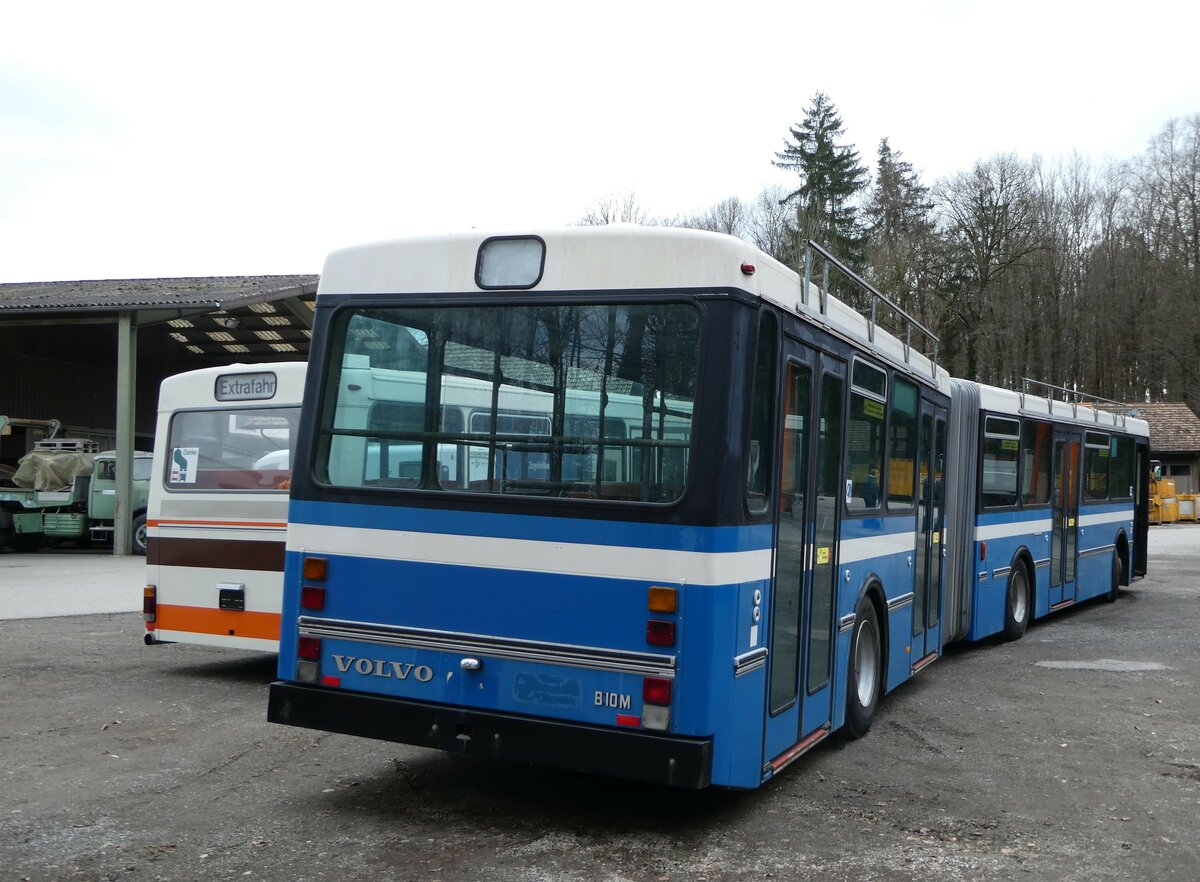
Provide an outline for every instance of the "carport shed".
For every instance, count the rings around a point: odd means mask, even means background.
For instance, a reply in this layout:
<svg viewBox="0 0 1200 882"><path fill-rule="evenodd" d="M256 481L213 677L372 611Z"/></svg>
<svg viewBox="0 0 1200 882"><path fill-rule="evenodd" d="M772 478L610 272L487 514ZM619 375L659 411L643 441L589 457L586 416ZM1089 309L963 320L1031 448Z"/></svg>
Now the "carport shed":
<svg viewBox="0 0 1200 882"><path fill-rule="evenodd" d="M116 448L118 480L114 554L130 554L130 507L133 450L152 445L158 385L164 377L186 370L224 364L307 359L318 276L290 275L14 283L0 284L0 413L13 417L61 420L64 434L95 438L102 446ZM12 465L37 442L36 429L0 437L0 462Z"/></svg>

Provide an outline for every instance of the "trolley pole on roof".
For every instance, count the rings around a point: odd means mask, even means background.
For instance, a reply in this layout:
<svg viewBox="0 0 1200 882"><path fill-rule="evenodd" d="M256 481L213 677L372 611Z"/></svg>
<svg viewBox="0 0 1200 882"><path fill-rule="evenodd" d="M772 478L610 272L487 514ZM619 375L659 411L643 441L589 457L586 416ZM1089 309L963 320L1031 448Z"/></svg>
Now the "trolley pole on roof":
<svg viewBox="0 0 1200 882"><path fill-rule="evenodd" d="M120 312L118 323L116 414L116 494L113 542L113 555L132 555L133 450L134 446L137 340L137 327L132 312Z"/></svg>

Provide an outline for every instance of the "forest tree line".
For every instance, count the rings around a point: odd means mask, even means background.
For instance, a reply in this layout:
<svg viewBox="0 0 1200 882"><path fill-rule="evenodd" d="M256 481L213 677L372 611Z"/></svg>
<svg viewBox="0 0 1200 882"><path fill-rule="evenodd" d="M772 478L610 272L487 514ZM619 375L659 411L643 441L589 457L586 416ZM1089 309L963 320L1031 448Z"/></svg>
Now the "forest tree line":
<svg viewBox="0 0 1200 882"><path fill-rule="evenodd" d="M633 192L599 201L580 219L585 225L625 221L693 227L738 235L794 268L798 265L797 243L813 238L940 337L939 360L953 375L1015 389L1026 376L1122 402L1181 400L1200 410L1200 114L1167 122L1140 156L1096 166L1078 154L1049 160L1003 152L975 162L971 168L927 185L904 155L884 138L877 147L873 171L868 169L854 145L846 143L839 113L827 95L816 93L801 122L792 127L773 164L796 173L796 187L768 186L751 202L732 196L695 215L656 219L643 210Z"/></svg>

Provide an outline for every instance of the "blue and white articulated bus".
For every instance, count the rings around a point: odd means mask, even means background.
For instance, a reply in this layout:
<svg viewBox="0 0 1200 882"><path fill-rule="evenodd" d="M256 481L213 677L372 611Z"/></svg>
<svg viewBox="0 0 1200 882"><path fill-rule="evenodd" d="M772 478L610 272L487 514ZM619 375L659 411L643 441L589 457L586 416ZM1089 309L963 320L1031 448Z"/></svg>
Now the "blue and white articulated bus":
<svg viewBox="0 0 1200 882"><path fill-rule="evenodd" d="M947 503L950 525L948 555L951 580L961 589L951 593L946 616L956 624L953 636L976 640L1001 633L1008 639L1019 639L1030 621L1101 595L1114 601L1120 588L1146 572L1148 517L1149 432L1147 423L1130 415L1118 403L1089 398L1085 405L1074 392L1027 380L1021 393L957 379L952 380L950 458L966 467L952 470ZM1065 401L1028 393L1031 384L1071 400ZM1099 408L1103 402L1114 406L1113 412Z"/></svg>
<svg viewBox="0 0 1200 882"><path fill-rule="evenodd" d="M739 239L699 231L619 225L496 236L473 233L366 245L331 254L322 273L290 500L279 674L270 692L269 719L275 722L688 787L758 787L835 730L866 734L882 696L930 665L990 602L955 577L947 546L946 489L978 465L956 461L949 419L953 382L937 364L935 337L810 242L803 277ZM831 267L866 305L861 315L829 293ZM876 325L879 310L895 314L903 340Z"/></svg>

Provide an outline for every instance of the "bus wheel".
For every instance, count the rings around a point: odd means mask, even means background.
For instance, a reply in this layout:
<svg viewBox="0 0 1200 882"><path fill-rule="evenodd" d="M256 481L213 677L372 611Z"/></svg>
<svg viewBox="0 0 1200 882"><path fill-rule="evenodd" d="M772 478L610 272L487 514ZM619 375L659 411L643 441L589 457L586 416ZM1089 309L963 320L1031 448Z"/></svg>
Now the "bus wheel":
<svg viewBox="0 0 1200 882"><path fill-rule="evenodd" d="M1118 552L1114 548L1112 559L1110 590L1106 596L1106 600L1111 603L1117 599L1121 582L1122 572L1123 569Z"/></svg>
<svg viewBox="0 0 1200 882"><path fill-rule="evenodd" d="M143 556L146 554L147 540L147 527L145 514L141 514L134 518L132 526L132 550L134 554Z"/></svg>
<svg viewBox="0 0 1200 882"><path fill-rule="evenodd" d="M1010 571L1006 595L1004 634L1005 640L1017 640L1023 635L1028 625L1031 602L1028 577L1024 564L1016 563Z"/></svg>
<svg viewBox="0 0 1200 882"><path fill-rule="evenodd" d="M851 739L864 736L870 728L878 706L882 676L882 663L880 630L874 604L864 595L856 610L853 637L850 649L851 679L847 688L847 703L846 724Z"/></svg>

